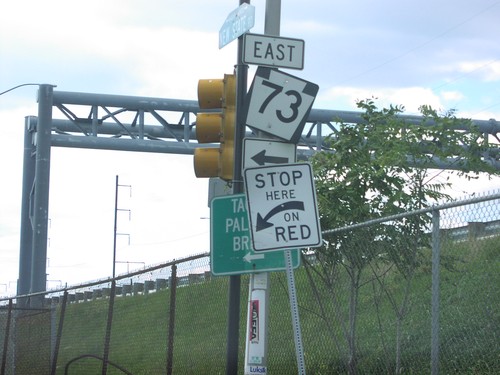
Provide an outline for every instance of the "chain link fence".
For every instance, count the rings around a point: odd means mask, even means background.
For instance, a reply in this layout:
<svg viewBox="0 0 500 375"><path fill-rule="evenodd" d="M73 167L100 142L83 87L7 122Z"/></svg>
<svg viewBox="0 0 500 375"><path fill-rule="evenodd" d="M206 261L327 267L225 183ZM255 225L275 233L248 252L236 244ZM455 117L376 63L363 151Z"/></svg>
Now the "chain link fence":
<svg viewBox="0 0 500 375"><path fill-rule="evenodd" d="M317 325L318 334L308 348L317 357L309 361L309 368L316 374L371 374L428 373L492 374L500 372L500 315L498 307L500 303L500 216L499 195L495 195L418 211L324 232L326 246L305 259L306 280L300 284L306 289L300 294L304 308L302 320L307 322L308 316Z"/></svg>
<svg viewBox="0 0 500 375"><path fill-rule="evenodd" d="M425 373L500 374L500 194L496 194L324 232L325 247L303 251L301 267L294 271L307 374L420 374ZM0 300L1 375L46 374L225 374L229 278L211 276L208 254L201 254L110 279L30 296L19 296ZM273 272L270 277L268 374L297 374L293 332L285 272ZM241 373L243 368L248 290L248 276L242 276L239 358Z"/></svg>

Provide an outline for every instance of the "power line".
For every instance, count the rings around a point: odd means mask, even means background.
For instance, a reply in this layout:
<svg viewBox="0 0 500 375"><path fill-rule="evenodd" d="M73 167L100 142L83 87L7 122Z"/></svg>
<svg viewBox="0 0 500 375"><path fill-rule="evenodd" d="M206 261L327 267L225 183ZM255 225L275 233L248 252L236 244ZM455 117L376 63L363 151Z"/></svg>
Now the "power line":
<svg viewBox="0 0 500 375"><path fill-rule="evenodd" d="M485 107L478 111L473 114L473 116L474 116L487 110L497 106L500 105L500 102L495 102L497 103L494 103Z"/></svg>
<svg viewBox="0 0 500 375"><path fill-rule="evenodd" d="M11 88L2 92L0 92L0 96L5 94L18 88L26 86L39 86L42 84L34 83L24 83ZM55 84L54 87L56 87Z"/></svg>
<svg viewBox="0 0 500 375"><path fill-rule="evenodd" d="M450 32L462 26L473 19L486 12L500 3L500 1L496 2L474 14L468 18L449 28L418 45L404 52L366 70L356 75L339 82L337 84L345 83L356 79L370 73L406 56L413 52L426 46L436 40L441 38L446 35Z"/></svg>
<svg viewBox="0 0 500 375"><path fill-rule="evenodd" d="M453 84L467 76L472 74L489 66L495 63L500 61L500 59L494 59L490 61L462 74L447 82L432 87L432 90L436 90L448 85Z"/></svg>

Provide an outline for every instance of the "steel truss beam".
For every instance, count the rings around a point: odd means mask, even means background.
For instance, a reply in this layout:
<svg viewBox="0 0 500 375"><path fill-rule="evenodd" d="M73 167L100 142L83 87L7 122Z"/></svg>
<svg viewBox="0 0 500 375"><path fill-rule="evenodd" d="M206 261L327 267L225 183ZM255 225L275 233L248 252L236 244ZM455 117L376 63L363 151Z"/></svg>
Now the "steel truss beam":
<svg viewBox="0 0 500 375"><path fill-rule="evenodd" d="M193 154L195 148L214 146L197 144L194 140L195 115L199 110L197 101L186 100L55 91L51 85L41 85L39 91L39 102L38 117L26 116L23 177L21 240L18 295L42 291L46 289L46 244L51 146L182 154ZM361 112L318 109L312 109L310 113L298 147L298 159L306 160L315 152L322 150L331 151L324 147L324 136L337 133L336 124L340 122L356 124L364 121ZM482 155L483 159L500 170L499 152L498 148L500 123L493 119L471 121L493 146ZM454 169L460 162L452 158L445 161L434 159L433 168ZM410 125L422 123L423 118L419 116L400 115L400 118ZM43 301L19 299L20 304L40 305ZM456 131L468 131L468 121L457 126ZM62 118L55 119L53 113L58 113ZM426 124L432 126L432 121Z"/></svg>
<svg viewBox="0 0 500 375"><path fill-rule="evenodd" d="M213 147L214 145L199 144L195 141L195 116L199 109L197 101L146 97L110 95L57 91L53 91L53 104L67 120L52 119L52 146L69 147L182 154L193 154L196 147ZM316 109L312 109L308 117L305 129L299 144L298 157L302 159L308 158L316 151L324 149L324 134L337 133L336 122L359 123L363 122L362 112ZM489 135L492 141L500 143L499 137L500 123L493 119L488 120L471 120L481 133ZM482 155L483 159L500 170L499 152L496 146L491 148ZM408 124L422 124L422 116L407 115L398 116ZM436 160L436 168L455 168L456 162L450 158L449 162ZM463 125L458 124L457 131L468 131L469 122L464 121ZM36 118L31 118L32 124L36 127ZM430 121L425 124L432 127L433 123ZM253 136L248 131L246 136ZM147 118L149 125L144 124Z"/></svg>

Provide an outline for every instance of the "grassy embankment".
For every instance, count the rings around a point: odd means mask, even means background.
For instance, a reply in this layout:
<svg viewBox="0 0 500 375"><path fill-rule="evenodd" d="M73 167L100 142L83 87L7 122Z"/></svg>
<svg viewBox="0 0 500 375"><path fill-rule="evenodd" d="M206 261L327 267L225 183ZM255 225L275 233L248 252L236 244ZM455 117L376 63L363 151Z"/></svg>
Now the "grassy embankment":
<svg viewBox="0 0 500 375"><path fill-rule="evenodd" d="M500 338L500 241L495 238L489 240L458 243L442 250L445 259L453 258L453 271L442 267L441 273L440 356L440 369L442 373L491 374L500 372L500 353L498 345ZM219 277L207 282L178 288L175 316L174 374L216 374L225 372L225 355L228 278ZM109 359L130 370L134 375L165 373L170 290L131 297L116 297ZM347 316L345 308L346 290L341 289L346 282L346 275L339 277L339 290L342 294L339 298L322 289L318 289L330 318L325 321L303 267L295 271L306 363L309 374L345 373L346 349L341 327ZM393 373L395 352L395 313L386 300L375 300L368 271L365 276L367 282L360 291L357 325L358 363L360 373ZM401 345L403 373L417 374L430 372L431 302L430 251L413 279L408 313L404 319ZM108 299L68 305L59 357L59 374L63 373L64 366L70 359L83 354L102 355L108 307ZM284 273L273 273L271 279L268 370L275 374L296 373L294 343L285 277ZM242 281L240 347L240 362L244 357L244 337L248 276L243 276ZM70 374L99 373L101 364L94 359L84 359L72 365ZM398 300L402 298L401 275L387 275L386 285ZM341 302L341 320L333 318L336 310L328 302L334 300ZM108 374L119 374L110 367Z"/></svg>

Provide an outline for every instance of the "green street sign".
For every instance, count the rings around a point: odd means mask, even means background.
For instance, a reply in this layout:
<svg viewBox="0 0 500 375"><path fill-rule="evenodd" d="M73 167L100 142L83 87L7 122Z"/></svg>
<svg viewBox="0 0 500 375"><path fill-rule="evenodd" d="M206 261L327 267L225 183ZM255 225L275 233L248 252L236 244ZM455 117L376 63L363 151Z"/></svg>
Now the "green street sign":
<svg viewBox="0 0 500 375"><path fill-rule="evenodd" d="M257 253L252 248L245 194L232 195L214 198L211 203L210 223L211 227L211 270L214 275L231 275L247 273L278 271L286 270L285 252L281 250ZM297 268L300 264L300 253L298 249L291 250L293 268Z"/></svg>

